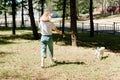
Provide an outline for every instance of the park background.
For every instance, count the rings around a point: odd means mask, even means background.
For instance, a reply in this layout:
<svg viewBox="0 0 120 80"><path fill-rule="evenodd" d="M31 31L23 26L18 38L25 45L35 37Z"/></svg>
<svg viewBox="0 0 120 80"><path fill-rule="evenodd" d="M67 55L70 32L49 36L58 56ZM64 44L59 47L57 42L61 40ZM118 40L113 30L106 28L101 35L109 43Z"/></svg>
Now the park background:
<svg viewBox="0 0 120 80"><path fill-rule="evenodd" d="M0 40L0 79L3 80L119 80L120 78L119 73L120 75L120 62L119 64L120 56L120 46L119 23L119 16L120 18L119 11L119 6L120 0L61 0L24 0L1 0L0 3ZM45 9L49 9L53 13L52 20L56 25L67 37L63 38L53 31L54 49L55 56L57 59L57 64L52 66L49 62L49 56L46 60L46 67L41 69L40 64L40 37L41 35L38 26L39 19ZM101 60L98 60L95 54L97 47L102 47L103 45L105 48L105 53Z"/></svg>

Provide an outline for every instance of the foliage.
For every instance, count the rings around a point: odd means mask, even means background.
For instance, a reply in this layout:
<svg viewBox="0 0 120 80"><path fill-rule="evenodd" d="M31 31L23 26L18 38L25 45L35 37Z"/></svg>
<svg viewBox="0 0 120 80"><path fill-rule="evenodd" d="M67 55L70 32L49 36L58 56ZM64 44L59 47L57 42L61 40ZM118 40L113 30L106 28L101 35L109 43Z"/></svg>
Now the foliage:
<svg viewBox="0 0 120 80"><path fill-rule="evenodd" d="M23 8L26 9L28 9L27 1L26 0L22 0L24 1L17 2L17 10L21 9L23 3Z"/></svg>
<svg viewBox="0 0 120 80"><path fill-rule="evenodd" d="M63 0L45 0L45 4L47 5L47 8L49 8L53 10L54 11L60 12L59 13L59 15L62 15L63 4ZM81 14L85 14L89 12L89 0L76 0L77 2L77 11L80 12L77 14L83 13ZM119 5L119 0L94 0L93 3L94 3L94 7L97 7L99 5L103 5L103 8L105 8L105 4L112 5L110 6L115 5ZM12 4L11 0L6 0L6 7L4 7L4 0L0 0L0 5L1 3L0 8L0 13L1 13L6 10L7 13L11 14L12 10L11 12L12 8L11 10L11 4ZM33 0L33 4L36 4L36 6L34 6L34 9L38 10L40 13L41 9L40 7L41 3L42 0ZM69 0L67 0L66 13L67 11L66 16L67 16L71 15L69 14L70 12L70 7ZM17 10L21 10L19 9L23 6L21 6L22 0L18 1L16 0L17 6ZM23 0L25 10L26 9L28 9L27 4L28 1L27 0Z"/></svg>
<svg viewBox="0 0 120 80"><path fill-rule="evenodd" d="M78 4L80 13L85 14L89 12L89 0L80 0Z"/></svg>
<svg viewBox="0 0 120 80"><path fill-rule="evenodd" d="M54 6L53 11L57 11L62 14L63 8L63 0L53 0L53 6L52 4L53 8ZM66 4L67 2L66 7L66 12L65 16L67 17L70 16L70 1L68 0L66 0ZM58 2L59 2L59 3L58 4Z"/></svg>
<svg viewBox="0 0 120 80"><path fill-rule="evenodd" d="M3 1L5 0L1 0L0 11L3 13L5 10L7 13L11 13L12 12L11 5L12 4L11 0L6 0L6 2ZM6 7L5 5L6 3Z"/></svg>
<svg viewBox="0 0 120 80"><path fill-rule="evenodd" d="M1 5L2 7L0 7L0 9L2 12L5 11L11 15L12 15L12 7L11 6L12 6L12 0L6 0L6 2L4 2L4 0L2 1L2 5ZM18 1L16 0L16 10L19 10L22 6L21 6L22 1ZM26 0L23 0L24 8L26 8L27 9L27 5L26 4L27 4L27 1ZM6 6L4 6L6 4ZM2 9L1 9L2 8Z"/></svg>

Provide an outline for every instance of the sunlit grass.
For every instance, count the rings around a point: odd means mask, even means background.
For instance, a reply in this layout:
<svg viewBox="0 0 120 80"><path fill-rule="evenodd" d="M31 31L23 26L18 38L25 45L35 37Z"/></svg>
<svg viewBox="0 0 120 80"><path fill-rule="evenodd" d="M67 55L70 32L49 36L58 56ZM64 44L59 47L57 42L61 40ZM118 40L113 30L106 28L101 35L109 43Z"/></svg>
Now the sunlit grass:
<svg viewBox="0 0 120 80"><path fill-rule="evenodd" d="M80 43L79 47L73 47L69 45L65 45L63 46L54 44L54 49L55 57L57 58L58 62L58 64L52 67L49 61L49 58L46 59L46 68L40 68L40 41L38 40L32 40L31 38L32 33L31 32L27 34L28 30L19 31L18 29L19 36L14 36L13 39L11 34L10 37L8 37L9 31L5 31L6 35L2 36L0 36L3 42L5 40L11 43L0 45L0 79L3 80L119 80L120 78L119 76L120 72L120 55L118 51L118 54L117 54L111 51L109 51L109 49L105 51L105 55L103 56L109 56L102 60L98 60L94 54L96 47L88 46L87 44L93 45L89 42L92 42L92 40L96 41L98 44L100 39L101 41L103 40L98 38L100 37L90 39L87 34L81 34L79 35L81 39L80 40L81 43ZM1 35L5 33L1 31L0 31ZM104 43L106 44L105 41L106 39L103 39ZM54 37L55 41L58 37ZM68 39L69 37L69 33L67 37ZM28 35L25 37L23 36ZM107 36L103 37L105 38ZM85 40L82 39L85 38Z"/></svg>

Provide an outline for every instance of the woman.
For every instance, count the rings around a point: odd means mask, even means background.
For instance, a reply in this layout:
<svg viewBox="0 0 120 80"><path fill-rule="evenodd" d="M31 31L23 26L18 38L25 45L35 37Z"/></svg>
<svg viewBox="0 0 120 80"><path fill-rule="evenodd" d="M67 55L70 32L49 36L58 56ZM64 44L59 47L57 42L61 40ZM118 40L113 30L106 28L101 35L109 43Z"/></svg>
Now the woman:
<svg viewBox="0 0 120 80"><path fill-rule="evenodd" d="M45 11L43 15L41 16L40 21L39 28L40 26L41 34L41 67L44 67L44 60L47 56L46 55L46 49L48 45L49 52L51 53L49 53L52 63L56 60L53 58L53 43L52 34L52 30L55 30L56 32L64 37L64 36L61 31L58 30L54 24L50 21L51 13L49 11Z"/></svg>

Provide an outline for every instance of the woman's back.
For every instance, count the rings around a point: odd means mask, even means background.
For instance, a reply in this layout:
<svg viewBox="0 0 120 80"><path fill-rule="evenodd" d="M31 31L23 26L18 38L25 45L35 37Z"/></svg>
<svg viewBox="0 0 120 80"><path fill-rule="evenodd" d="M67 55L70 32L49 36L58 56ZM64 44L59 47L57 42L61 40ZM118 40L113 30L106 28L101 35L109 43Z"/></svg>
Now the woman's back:
<svg viewBox="0 0 120 80"><path fill-rule="evenodd" d="M52 30L54 30L56 28L54 24L51 22L46 22L40 21L40 22L39 26L41 30L41 34L44 35L52 35Z"/></svg>

